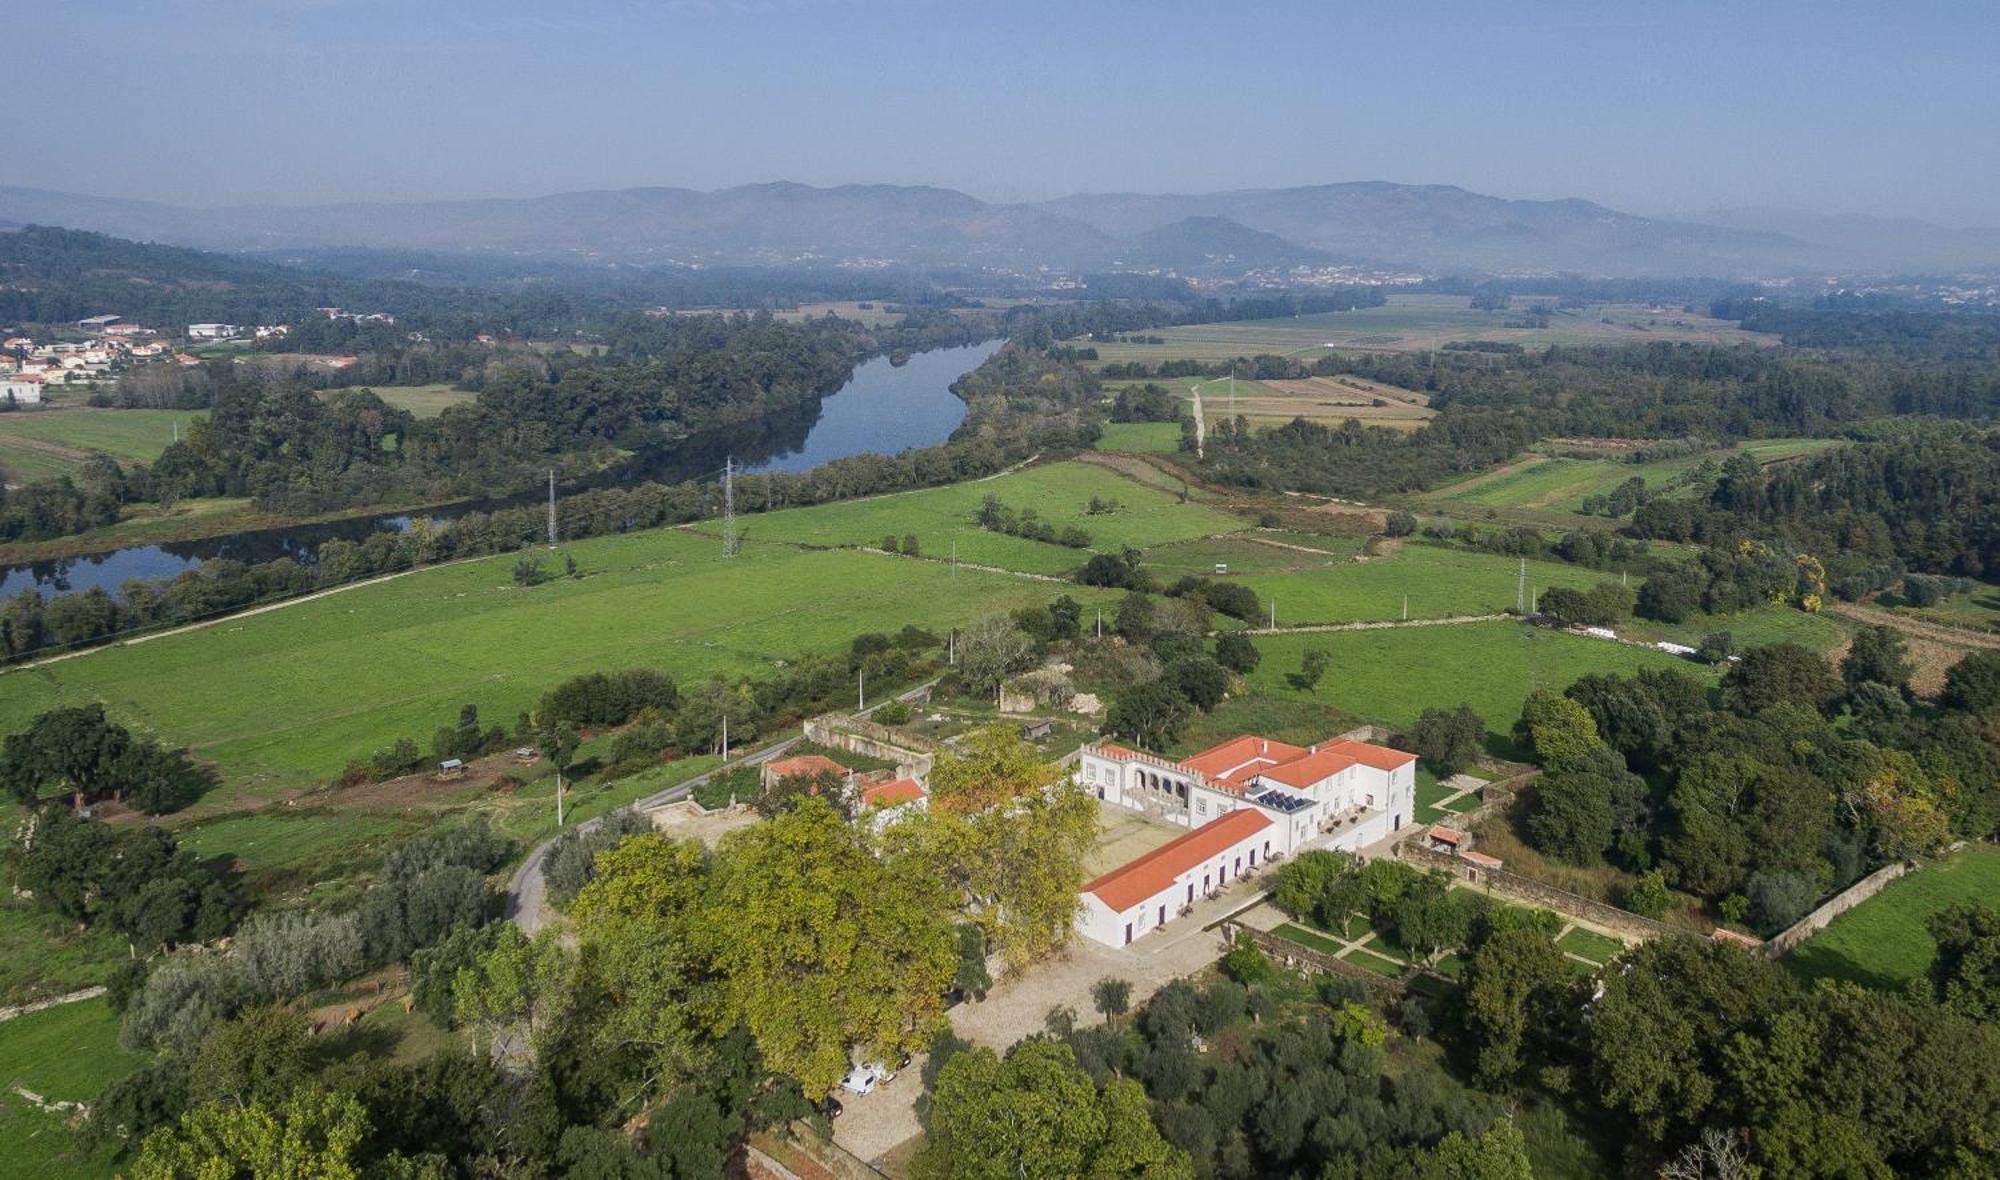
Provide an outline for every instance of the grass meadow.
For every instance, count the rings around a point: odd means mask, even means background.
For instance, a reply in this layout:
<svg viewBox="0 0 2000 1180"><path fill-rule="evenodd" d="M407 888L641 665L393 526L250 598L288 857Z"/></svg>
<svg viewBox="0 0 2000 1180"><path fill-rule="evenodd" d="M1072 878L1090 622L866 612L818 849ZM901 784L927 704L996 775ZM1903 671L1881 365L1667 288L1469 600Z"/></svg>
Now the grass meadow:
<svg viewBox="0 0 2000 1180"><path fill-rule="evenodd" d="M1481 474L1431 492L1425 498L1439 503L1491 507L1537 509L1576 513L1587 496L1607 493L1634 476L1643 478L1650 490L1660 490L1675 477L1708 461L1722 462L1731 452L1711 451L1700 454L1638 465L1609 459L1594 460L1532 454L1497 471ZM1786 439L1743 444L1739 449L1765 465L1839 446L1839 439Z"/></svg>
<svg viewBox="0 0 2000 1180"><path fill-rule="evenodd" d="M448 382L413 386L373 386L367 387L385 402L409 412L419 419L436 417L449 407L472 402L477 398L476 392L456 389ZM327 390L325 395L343 391Z"/></svg>
<svg viewBox="0 0 2000 1180"><path fill-rule="evenodd" d="M11 484L77 473L90 451L101 451L123 462L152 461L173 441L176 424L184 434L191 422L202 414L194 411L102 409L78 406L0 414L0 469Z"/></svg>
<svg viewBox="0 0 2000 1180"><path fill-rule="evenodd" d="M1502 621L1360 631L1269 635L1255 639L1264 659L1247 680L1256 693L1281 699L1320 702L1356 719L1398 727L1412 724L1425 708L1468 704L1485 722L1490 747L1503 750L1510 745L1509 732L1530 690L1544 687L1560 691L1585 673L1630 673L1645 667L1671 667L1710 683L1717 677L1711 668L1645 649ZM1323 647L1332 657L1329 671L1310 693L1289 682L1309 647Z"/></svg>
<svg viewBox="0 0 2000 1180"><path fill-rule="evenodd" d="M1928 863L1885 887L1881 892L1833 921L1827 928L1795 949L1783 962L1805 981L1827 978L1849 981L1870 987L1892 990L1925 974L1938 949L1925 928L1925 919L1957 901L1983 901L1991 905L2000 895L2000 847L1975 843L1940 861Z"/></svg>
<svg viewBox="0 0 2000 1180"><path fill-rule="evenodd" d="M1106 424L1102 437L1096 443L1096 449L1113 452L1172 455L1180 451L1181 427L1178 422L1147 422L1117 423Z"/></svg>
<svg viewBox="0 0 2000 1180"><path fill-rule="evenodd" d="M736 560L725 559L716 539L683 531L654 531L569 545L583 575L524 590L511 582L511 555L442 567L207 627L0 675L0 732L12 732L54 705L101 699L120 720L218 762L229 781L254 793L274 793L334 774L347 762L408 734L422 740L469 701L487 718L509 722L553 683L575 673L635 666L661 667L686 683L713 672L755 673L802 652L840 648L856 633L913 624L939 628L1054 596L1044 583L921 561L839 550L807 551L749 540Z"/></svg>
<svg viewBox="0 0 2000 1180"><path fill-rule="evenodd" d="M117 1019L102 998L28 1014L0 1024L0 1090L6 1097L0 1104L0 1180L83 1180L111 1174L110 1161L83 1156L63 1118L32 1106L14 1092L17 1086L29 1090L49 1101L90 1102L104 1087L141 1067L143 1058L117 1045Z"/></svg>
<svg viewBox="0 0 2000 1180"><path fill-rule="evenodd" d="M944 558L955 543L959 561L1043 574L1061 574L1080 566L1090 554L1056 545L1009 536L978 527L973 518L988 494L1015 511L1032 508L1040 518L1059 528L1074 525L1089 533L1096 551L1115 552L1125 546L1140 548L1245 528L1242 520L1196 503L1182 504L1176 496L1088 463L1060 463L969 483L739 518L743 537L818 546L880 546L885 536L915 534L925 557ZM1092 498L1117 502L1115 511L1093 516L1086 511Z"/></svg>

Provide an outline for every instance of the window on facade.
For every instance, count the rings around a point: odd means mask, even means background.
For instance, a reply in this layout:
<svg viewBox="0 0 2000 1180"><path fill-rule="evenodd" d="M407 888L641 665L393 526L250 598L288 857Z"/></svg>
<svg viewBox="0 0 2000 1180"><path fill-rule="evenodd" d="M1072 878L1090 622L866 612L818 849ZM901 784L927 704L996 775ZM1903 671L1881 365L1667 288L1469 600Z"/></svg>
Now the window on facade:
<svg viewBox="0 0 2000 1180"><path fill-rule="evenodd" d="M1195 803L1195 808L1197 815L1205 816L1207 813L1207 805L1205 801L1199 801Z"/></svg>

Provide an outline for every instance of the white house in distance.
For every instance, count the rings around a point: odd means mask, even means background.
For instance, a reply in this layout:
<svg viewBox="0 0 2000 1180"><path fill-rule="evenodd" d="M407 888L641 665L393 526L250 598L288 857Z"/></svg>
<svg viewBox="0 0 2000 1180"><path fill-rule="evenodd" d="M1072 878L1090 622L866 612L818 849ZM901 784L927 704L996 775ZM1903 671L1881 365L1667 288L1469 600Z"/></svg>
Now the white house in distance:
<svg viewBox="0 0 2000 1180"><path fill-rule="evenodd" d="M188 338L194 340L221 340L232 339L241 334L242 328L238 325L215 323L189 324L187 331Z"/></svg>
<svg viewBox="0 0 2000 1180"><path fill-rule="evenodd" d="M42 402L44 381L40 374L15 374L0 376L0 404L11 402L16 405L38 404Z"/></svg>
<svg viewBox="0 0 2000 1180"><path fill-rule="evenodd" d="M1240 808L1192 830L1085 885L1081 895L1082 907L1075 927L1084 935L1109 946L1123 946L1167 923L1198 900L1271 858L1273 820L1259 808Z"/></svg>

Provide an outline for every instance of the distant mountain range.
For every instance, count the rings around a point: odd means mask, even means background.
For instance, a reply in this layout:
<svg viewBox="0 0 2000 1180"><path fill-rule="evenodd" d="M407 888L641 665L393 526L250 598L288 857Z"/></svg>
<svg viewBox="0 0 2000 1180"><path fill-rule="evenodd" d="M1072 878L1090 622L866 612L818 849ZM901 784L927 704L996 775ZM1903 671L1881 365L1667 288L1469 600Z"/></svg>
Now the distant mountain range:
<svg viewBox="0 0 2000 1180"><path fill-rule="evenodd" d="M1346 263L1446 272L1575 273L1587 275L1756 277L1853 271L1954 270L2000 264L2000 230L1951 230L1919 223L1806 217L1765 210L1730 210L1692 221L1640 217L1581 200L1511 201L1450 186L1365 182L1189 195L1081 194L1039 204L993 204L953 190L921 186L859 185L822 188L783 182L705 191L664 187L566 193L526 199L200 208L0 186L0 222L90 229L134 239L229 251L364 249L546 256L619 264L977 267L1011 271L1156 270L1208 276Z"/></svg>

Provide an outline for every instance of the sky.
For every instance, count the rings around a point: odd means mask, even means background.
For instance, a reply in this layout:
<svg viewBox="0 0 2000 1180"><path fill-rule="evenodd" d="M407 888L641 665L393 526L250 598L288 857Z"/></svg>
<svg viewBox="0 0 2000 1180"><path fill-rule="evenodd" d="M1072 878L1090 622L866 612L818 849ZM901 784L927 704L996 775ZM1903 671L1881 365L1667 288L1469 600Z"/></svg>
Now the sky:
<svg viewBox="0 0 2000 1180"><path fill-rule="evenodd" d="M0 0L8 53L0 183L198 205L515 196L653 184L708 188L772 180L938 184L993 200L1035 200L1077 191L1201 191L1377 179L1455 185L1510 198L1586 197L1628 211L1661 215L1753 204L2000 226L2000 2L1802 0L1243 2L825 0Z"/></svg>

